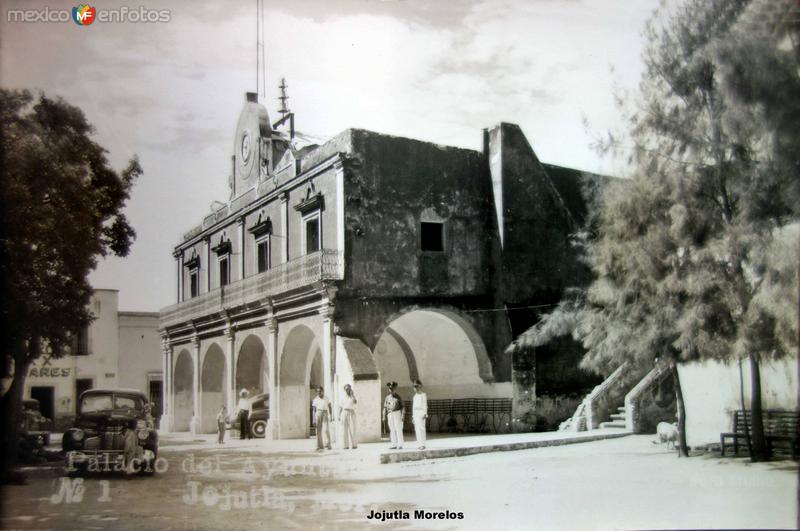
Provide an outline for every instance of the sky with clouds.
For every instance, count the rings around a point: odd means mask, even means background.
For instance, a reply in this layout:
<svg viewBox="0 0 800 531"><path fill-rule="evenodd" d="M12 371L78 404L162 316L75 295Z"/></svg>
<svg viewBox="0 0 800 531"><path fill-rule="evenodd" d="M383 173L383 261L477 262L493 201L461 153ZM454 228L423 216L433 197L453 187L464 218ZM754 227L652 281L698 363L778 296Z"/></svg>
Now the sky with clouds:
<svg viewBox="0 0 800 531"><path fill-rule="evenodd" d="M350 126L480 150L481 129L505 121L519 124L542 161L606 174L620 173L616 162L599 158L590 147L593 133L620 126L613 91L635 91L641 72L642 29L659 0L300 0L276 2L265 0L266 103L273 121L277 118L277 83L285 76L298 130L325 140ZM7 9L72 9L76 2L4 0L0 25L0 84L7 88L27 88L62 97L83 109L114 166L121 169L132 155L138 155L145 172L133 192L126 211L139 236L127 259L107 258L91 276L94 287L119 289L121 310L155 311L175 301L174 260L170 254L181 234L199 223L215 200L228 200L228 177L236 122L246 91L256 90L256 1L232 2L129 0L91 4L98 8L169 9L169 23L96 23L83 27L74 23L8 22Z"/></svg>

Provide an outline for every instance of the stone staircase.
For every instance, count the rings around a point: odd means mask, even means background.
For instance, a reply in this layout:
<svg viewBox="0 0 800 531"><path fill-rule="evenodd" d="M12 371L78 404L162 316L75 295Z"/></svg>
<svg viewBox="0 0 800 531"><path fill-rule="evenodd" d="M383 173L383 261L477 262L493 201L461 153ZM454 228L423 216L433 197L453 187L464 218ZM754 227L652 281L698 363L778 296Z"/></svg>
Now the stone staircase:
<svg viewBox="0 0 800 531"><path fill-rule="evenodd" d="M599 428L617 428L626 429L627 425L627 415L625 406L621 406L617 408L617 413L610 414L610 421L600 422L599 424Z"/></svg>

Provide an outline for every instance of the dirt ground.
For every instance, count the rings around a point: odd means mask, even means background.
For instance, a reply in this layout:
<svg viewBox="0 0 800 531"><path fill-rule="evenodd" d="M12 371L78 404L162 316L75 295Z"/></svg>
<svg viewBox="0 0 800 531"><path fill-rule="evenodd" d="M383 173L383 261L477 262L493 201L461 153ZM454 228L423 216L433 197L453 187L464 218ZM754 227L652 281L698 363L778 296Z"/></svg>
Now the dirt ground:
<svg viewBox="0 0 800 531"><path fill-rule="evenodd" d="M632 436L619 439L547 448L386 465L376 464L380 446L363 444L357 451L337 450L321 453L302 451L266 451L261 447L221 447L173 443L162 448L161 472L152 477L128 477L112 474L67 479L59 469L43 467L27 469L29 484L4 489L4 512L0 523L4 529L354 529L382 527L389 529L433 528L440 529L568 529L679 528L797 528L798 465L790 461L750 464L745 458L722 459L712 453L679 460L673 452L651 442L653 436ZM367 518L372 510L399 517L381 523ZM430 514L417 516L416 509Z"/></svg>

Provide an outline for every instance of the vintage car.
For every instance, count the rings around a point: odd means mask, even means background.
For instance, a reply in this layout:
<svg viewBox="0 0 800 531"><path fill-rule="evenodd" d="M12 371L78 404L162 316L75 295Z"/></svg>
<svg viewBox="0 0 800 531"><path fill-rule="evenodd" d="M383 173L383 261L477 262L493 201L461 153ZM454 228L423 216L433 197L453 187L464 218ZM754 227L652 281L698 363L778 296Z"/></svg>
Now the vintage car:
<svg viewBox="0 0 800 531"><path fill-rule="evenodd" d="M39 401L35 399L24 399L22 403L22 413L20 419L20 432L21 436L36 446L46 446L50 444L50 438L53 426L53 421L42 415Z"/></svg>
<svg viewBox="0 0 800 531"><path fill-rule="evenodd" d="M129 389L93 389L84 392L79 399L78 414L73 427L64 432L62 443L68 473L119 471L153 474L158 451L158 434L154 428L147 399L141 391Z"/></svg>
<svg viewBox="0 0 800 531"><path fill-rule="evenodd" d="M267 422L269 418L269 394L259 394L254 396L250 400L252 407L252 412L249 418L249 424L251 435L256 438L264 438L266 433L267 426Z"/></svg>

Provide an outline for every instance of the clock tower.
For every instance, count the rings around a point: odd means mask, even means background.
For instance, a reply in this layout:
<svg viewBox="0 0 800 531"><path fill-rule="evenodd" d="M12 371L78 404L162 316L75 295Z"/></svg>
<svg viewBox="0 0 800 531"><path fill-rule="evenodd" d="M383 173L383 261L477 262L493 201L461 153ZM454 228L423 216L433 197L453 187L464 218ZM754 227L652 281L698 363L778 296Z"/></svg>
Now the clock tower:
<svg viewBox="0 0 800 531"><path fill-rule="evenodd" d="M257 93L246 92L246 100L239 117L234 140L233 157L233 173L231 183L231 199L258 185L260 174L266 176L271 170L271 143L272 131L266 107L258 103Z"/></svg>

